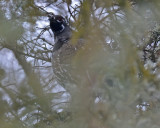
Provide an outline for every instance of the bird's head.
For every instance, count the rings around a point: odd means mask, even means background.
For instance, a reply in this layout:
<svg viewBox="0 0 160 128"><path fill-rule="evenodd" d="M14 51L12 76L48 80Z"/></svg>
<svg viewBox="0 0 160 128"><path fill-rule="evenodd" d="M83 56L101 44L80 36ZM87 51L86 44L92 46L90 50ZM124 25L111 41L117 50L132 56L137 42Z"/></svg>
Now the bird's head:
<svg viewBox="0 0 160 128"><path fill-rule="evenodd" d="M63 31L67 25L66 22L65 18L59 15L53 15L49 16L50 25L51 29L53 32L53 33L57 34L55 33L59 33Z"/></svg>

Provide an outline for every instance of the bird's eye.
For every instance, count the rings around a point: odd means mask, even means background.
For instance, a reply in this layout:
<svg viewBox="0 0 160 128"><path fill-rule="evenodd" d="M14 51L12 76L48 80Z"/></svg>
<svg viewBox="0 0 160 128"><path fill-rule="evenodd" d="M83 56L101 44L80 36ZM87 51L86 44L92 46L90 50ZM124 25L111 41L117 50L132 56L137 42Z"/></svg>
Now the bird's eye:
<svg viewBox="0 0 160 128"><path fill-rule="evenodd" d="M62 17L58 17L57 20L57 22L62 22L63 20L63 18Z"/></svg>

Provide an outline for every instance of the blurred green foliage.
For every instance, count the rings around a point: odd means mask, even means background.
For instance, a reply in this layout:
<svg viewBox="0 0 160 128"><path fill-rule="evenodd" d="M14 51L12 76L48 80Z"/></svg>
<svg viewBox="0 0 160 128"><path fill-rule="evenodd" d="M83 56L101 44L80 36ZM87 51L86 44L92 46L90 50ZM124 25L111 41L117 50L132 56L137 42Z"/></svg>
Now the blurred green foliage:
<svg viewBox="0 0 160 128"><path fill-rule="evenodd" d="M159 20L160 14L159 9L160 5L158 0L148 1L150 0L143 0L139 1L135 0L84 0L82 1L78 0L76 4L72 1L68 0L56 1L32 0L28 1L12 0L0 0L0 55L3 56L0 62L0 127L5 128L56 128L116 128L120 127L127 128L159 128L159 110L160 106L159 102L160 98L159 94L160 72L160 43ZM74 30L70 43L74 46L78 44L78 40L82 40L83 44L71 58L68 66L62 66L65 73L57 71L61 74L56 76L56 68L52 67L51 58L53 43L53 35L46 24L49 24L46 13L51 9L57 14L65 16ZM67 78L72 78L74 82L69 79ZM36 25L40 22L40 26Z"/></svg>

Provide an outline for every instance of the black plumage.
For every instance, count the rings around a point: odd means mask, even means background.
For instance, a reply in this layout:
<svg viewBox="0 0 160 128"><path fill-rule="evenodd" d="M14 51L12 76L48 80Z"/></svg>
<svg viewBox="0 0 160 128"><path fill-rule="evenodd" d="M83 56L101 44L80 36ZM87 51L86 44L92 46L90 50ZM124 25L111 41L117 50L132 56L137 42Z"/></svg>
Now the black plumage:
<svg viewBox="0 0 160 128"><path fill-rule="evenodd" d="M58 15L53 15L53 16L49 18L50 22L50 27L54 34L55 40L55 45L53 51L54 52L60 48L61 48L63 44L68 42L70 40L72 33L72 31L68 24L67 25L66 21L62 16Z"/></svg>

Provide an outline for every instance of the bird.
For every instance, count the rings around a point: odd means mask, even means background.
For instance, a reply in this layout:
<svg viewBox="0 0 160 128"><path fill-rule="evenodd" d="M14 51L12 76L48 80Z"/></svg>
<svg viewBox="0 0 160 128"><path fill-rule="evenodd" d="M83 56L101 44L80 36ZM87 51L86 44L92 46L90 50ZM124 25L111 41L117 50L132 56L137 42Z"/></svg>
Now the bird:
<svg viewBox="0 0 160 128"><path fill-rule="evenodd" d="M83 39L77 39L77 45L72 45L71 41L73 33L73 31L66 21L66 20L63 16L59 15L55 15L53 13L50 17L49 15L50 28L52 31L54 35L54 40L55 42L54 47L52 53L52 65L54 74L54 78L56 78L56 79L60 85L65 86L68 82L69 84L75 82L75 80L73 77L71 72L74 68L74 66L72 64L73 57L75 56L78 50L81 46L81 44L83 44L81 40Z"/></svg>

